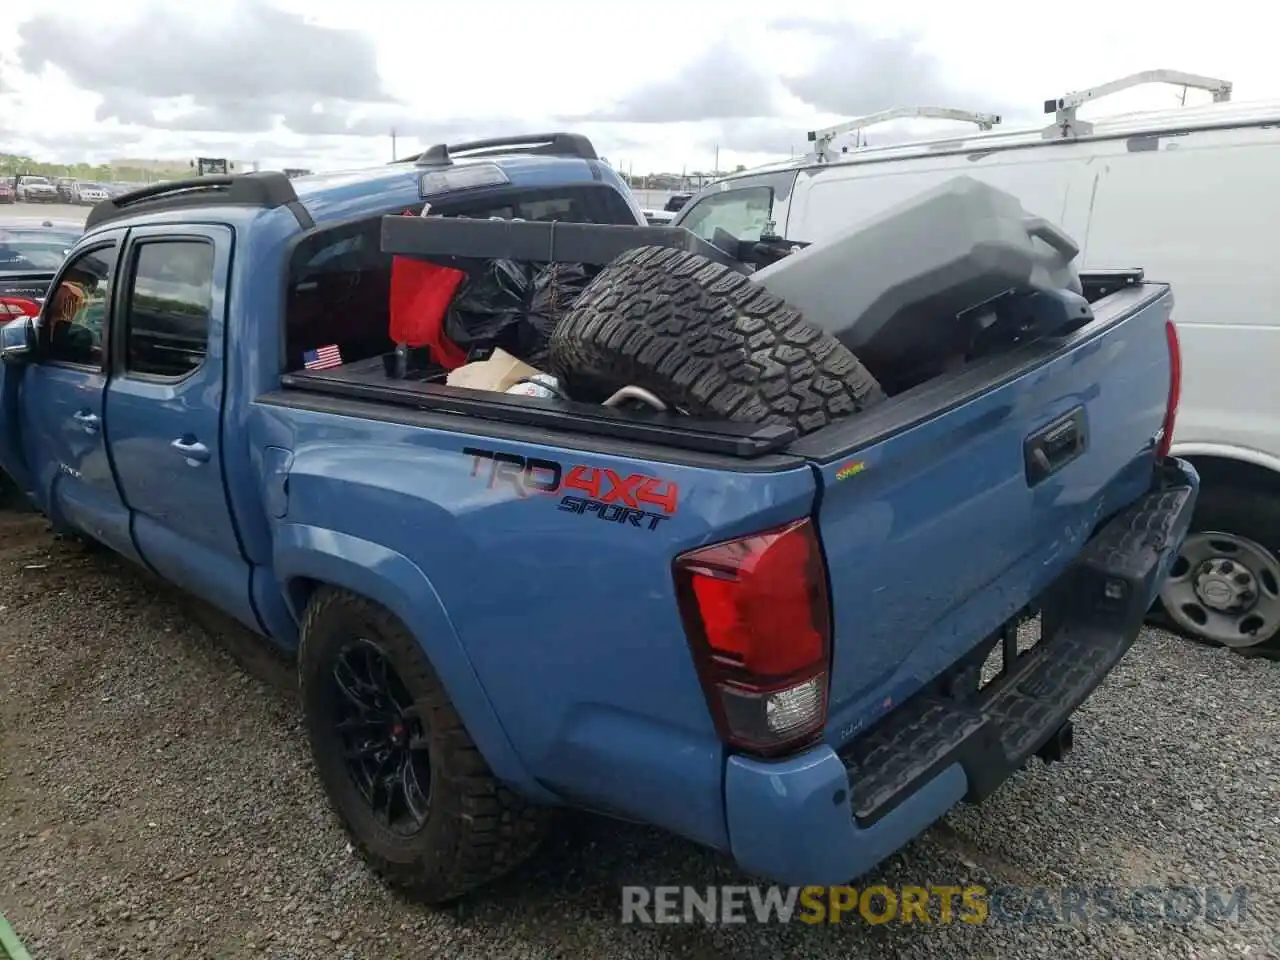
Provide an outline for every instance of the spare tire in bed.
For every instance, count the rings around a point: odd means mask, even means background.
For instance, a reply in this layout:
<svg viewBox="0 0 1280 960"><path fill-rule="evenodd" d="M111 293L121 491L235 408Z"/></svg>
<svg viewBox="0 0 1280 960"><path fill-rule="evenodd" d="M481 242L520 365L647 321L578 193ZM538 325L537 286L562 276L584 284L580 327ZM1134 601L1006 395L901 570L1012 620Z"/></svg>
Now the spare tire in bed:
<svg viewBox="0 0 1280 960"><path fill-rule="evenodd" d="M803 435L885 399L878 383L847 348L803 319L798 311L745 276L698 254L671 248L641 247L622 254L602 270L552 332L548 365L576 400L600 402L622 386L635 385L647 389L672 406L699 418L791 425Z"/></svg>

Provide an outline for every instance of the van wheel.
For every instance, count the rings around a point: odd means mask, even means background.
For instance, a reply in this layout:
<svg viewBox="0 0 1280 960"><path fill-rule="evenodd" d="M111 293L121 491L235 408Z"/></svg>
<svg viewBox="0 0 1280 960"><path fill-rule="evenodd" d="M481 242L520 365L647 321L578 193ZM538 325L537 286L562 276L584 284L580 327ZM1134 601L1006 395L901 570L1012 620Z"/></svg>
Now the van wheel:
<svg viewBox="0 0 1280 960"><path fill-rule="evenodd" d="M1159 595L1164 616L1179 631L1199 641L1229 648L1244 655L1280 656L1280 503L1273 494L1253 489L1218 485L1201 489L1190 532Z"/></svg>
<svg viewBox="0 0 1280 960"><path fill-rule="evenodd" d="M667 403L695 417L794 426L803 435L880 402L885 396L876 380L846 347L802 318L798 311L748 278L698 254L668 248L642 247L625 252L602 270L555 329L550 342L550 367L575 399L599 402L624 385L645 387Z"/></svg>
<svg viewBox="0 0 1280 960"><path fill-rule="evenodd" d="M364 858L385 880L429 904L453 900L514 868L534 853L545 835L550 812L524 802L497 782L470 737L416 639L393 615L373 602L343 590L323 587L312 599L303 618L299 660L300 688L313 757L331 805Z"/></svg>

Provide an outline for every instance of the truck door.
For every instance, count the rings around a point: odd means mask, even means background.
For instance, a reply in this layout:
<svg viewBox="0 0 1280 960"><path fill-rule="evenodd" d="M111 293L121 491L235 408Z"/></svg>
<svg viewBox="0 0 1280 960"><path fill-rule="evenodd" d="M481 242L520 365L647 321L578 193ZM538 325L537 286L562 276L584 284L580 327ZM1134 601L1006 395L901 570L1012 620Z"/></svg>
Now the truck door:
<svg viewBox="0 0 1280 960"><path fill-rule="evenodd" d="M249 625L258 623L250 601L250 568L244 556L226 494L222 469L225 316L233 237L231 229L214 225L186 226L165 225L131 230L121 275L120 317L113 342L112 377L107 389L106 405L111 450L122 495L133 512L135 542L144 559L166 578L217 604Z"/></svg>
<svg viewBox="0 0 1280 960"><path fill-rule="evenodd" d="M138 560L130 535L129 515L114 478L105 440L104 394L107 380L106 345L118 311L118 262L126 231L107 231L72 254L59 270L42 311L36 360L24 368L7 369L5 378L22 376L20 395L15 384L5 391L17 405L17 427L24 453L27 478L41 508L55 523L84 532L123 554Z"/></svg>

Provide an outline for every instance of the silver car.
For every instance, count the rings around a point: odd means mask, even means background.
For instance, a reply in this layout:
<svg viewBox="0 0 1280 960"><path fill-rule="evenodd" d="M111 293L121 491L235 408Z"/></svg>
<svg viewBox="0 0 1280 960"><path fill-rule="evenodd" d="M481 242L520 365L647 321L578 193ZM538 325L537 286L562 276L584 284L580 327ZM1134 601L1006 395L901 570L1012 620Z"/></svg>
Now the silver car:
<svg viewBox="0 0 1280 960"><path fill-rule="evenodd" d="M75 202L79 204L92 205L107 200L109 196L107 189L102 184L86 182L78 182L74 187Z"/></svg>
<svg viewBox="0 0 1280 960"><path fill-rule="evenodd" d="M59 200L56 187L49 179L39 176L21 176L18 180L16 189L17 199L21 202L40 202L55 203Z"/></svg>

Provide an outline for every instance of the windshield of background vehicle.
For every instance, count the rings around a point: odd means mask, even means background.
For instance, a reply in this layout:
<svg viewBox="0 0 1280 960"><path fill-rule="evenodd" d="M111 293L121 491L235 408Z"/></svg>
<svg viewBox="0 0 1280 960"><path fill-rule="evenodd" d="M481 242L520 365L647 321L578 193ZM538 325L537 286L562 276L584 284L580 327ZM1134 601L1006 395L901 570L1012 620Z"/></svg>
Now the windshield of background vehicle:
<svg viewBox="0 0 1280 960"><path fill-rule="evenodd" d="M0 272L55 271L78 239L78 234L54 230L18 229L0 227Z"/></svg>

